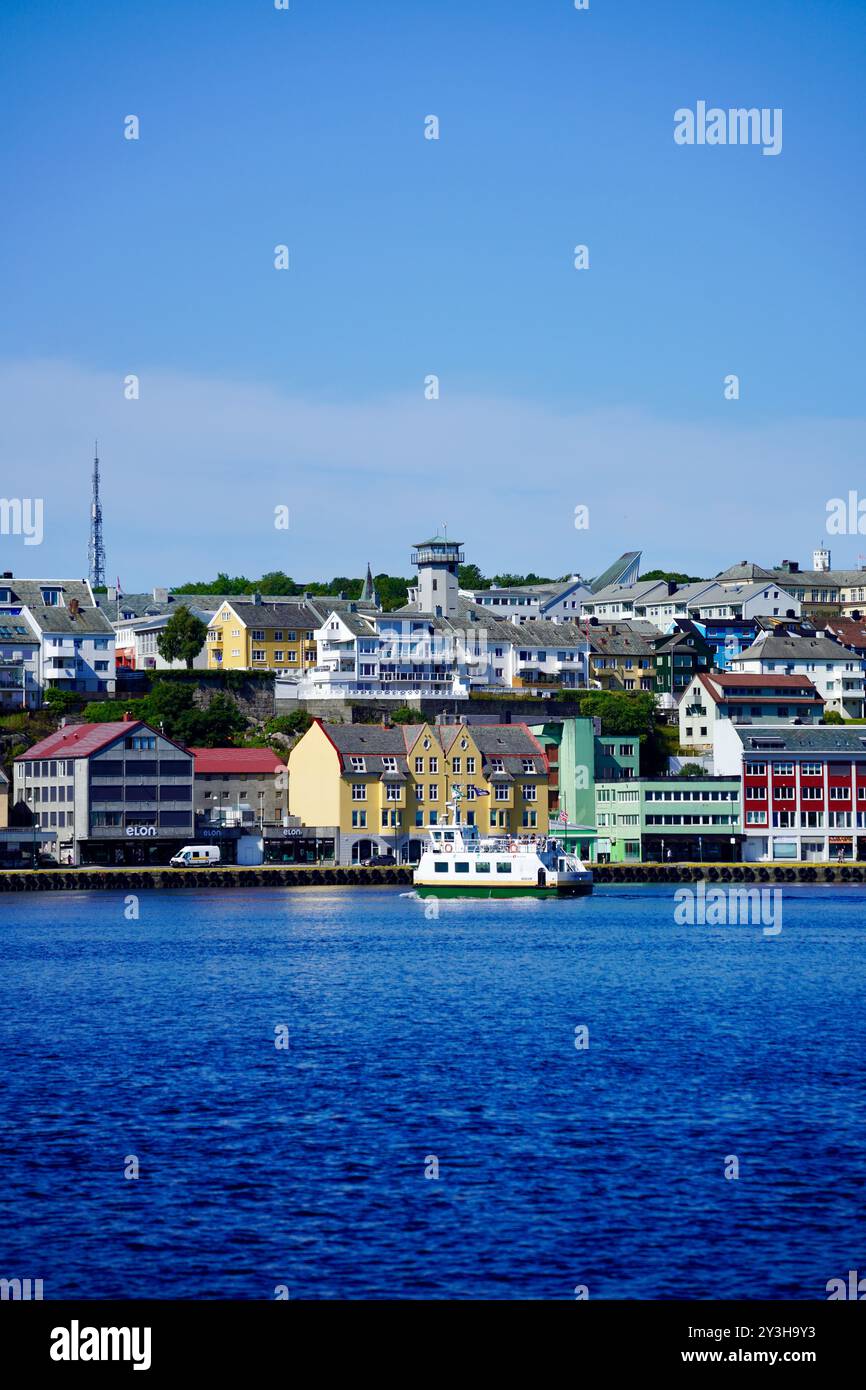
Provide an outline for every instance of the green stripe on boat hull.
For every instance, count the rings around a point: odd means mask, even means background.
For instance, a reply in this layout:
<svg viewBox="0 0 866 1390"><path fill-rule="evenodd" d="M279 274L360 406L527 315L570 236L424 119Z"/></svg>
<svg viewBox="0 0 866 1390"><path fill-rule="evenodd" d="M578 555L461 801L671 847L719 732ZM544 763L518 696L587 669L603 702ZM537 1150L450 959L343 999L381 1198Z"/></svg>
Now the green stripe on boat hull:
<svg viewBox="0 0 866 1390"><path fill-rule="evenodd" d="M420 897L466 898L506 898L522 896L541 897L583 896L592 892L592 883L584 885L568 885L561 888L553 887L540 888L532 885L504 887L496 886L473 888L461 885L443 885L415 884L415 890Z"/></svg>

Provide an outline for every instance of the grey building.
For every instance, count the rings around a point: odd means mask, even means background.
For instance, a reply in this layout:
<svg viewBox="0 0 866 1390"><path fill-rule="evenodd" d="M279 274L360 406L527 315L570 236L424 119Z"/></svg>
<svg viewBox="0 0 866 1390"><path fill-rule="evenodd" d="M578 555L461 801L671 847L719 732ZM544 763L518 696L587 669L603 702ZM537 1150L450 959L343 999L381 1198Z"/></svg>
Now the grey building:
<svg viewBox="0 0 866 1390"><path fill-rule="evenodd" d="M15 804L24 803L41 829L54 832L56 853L61 862L99 864L163 864L193 837L193 758L190 752L141 721L128 718L123 721L65 726L18 757L14 766Z"/></svg>

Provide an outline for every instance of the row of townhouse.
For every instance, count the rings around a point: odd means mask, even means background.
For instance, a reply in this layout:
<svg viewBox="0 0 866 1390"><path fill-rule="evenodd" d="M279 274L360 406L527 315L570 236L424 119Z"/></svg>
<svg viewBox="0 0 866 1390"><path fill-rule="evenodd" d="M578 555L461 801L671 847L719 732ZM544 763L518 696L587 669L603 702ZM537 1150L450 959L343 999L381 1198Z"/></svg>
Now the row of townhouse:
<svg viewBox="0 0 866 1390"><path fill-rule="evenodd" d="M87 580L19 580L7 571L0 576L0 711L39 709L49 687L111 696L115 688L115 634L110 621L97 606Z"/></svg>
<svg viewBox="0 0 866 1390"><path fill-rule="evenodd" d="M291 813L321 842L332 842L337 863L353 863L386 851L402 862L416 862L428 839L429 828L449 819L454 802L464 823L477 826L482 833L513 839L548 832L548 763L543 747L524 724L429 724L382 726L339 724L316 720L288 755Z"/></svg>

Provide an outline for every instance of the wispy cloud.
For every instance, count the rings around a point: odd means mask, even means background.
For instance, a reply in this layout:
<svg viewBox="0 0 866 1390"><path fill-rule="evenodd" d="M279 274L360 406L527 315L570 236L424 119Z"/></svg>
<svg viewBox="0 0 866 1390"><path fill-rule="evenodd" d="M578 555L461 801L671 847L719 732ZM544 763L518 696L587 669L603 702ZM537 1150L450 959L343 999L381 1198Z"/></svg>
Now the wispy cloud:
<svg viewBox="0 0 866 1390"><path fill-rule="evenodd" d="M0 363L0 495L42 496L45 501L45 543L37 551L16 537L0 537L5 569L85 573L92 439L100 437L108 573L129 588L215 575L218 568L252 575L278 567L300 579L359 573L369 557L375 568L408 574L410 544L446 522L481 568L594 573L624 548L643 548L647 567L663 563L703 574L745 557L768 563L806 555L824 534L826 500L857 485L866 438L866 420L791 419L759 427L740 423L735 402L705 423L670 421L629 410L567 413L519 399L444 394L437 402L403 395L365 401L310 399L241 380L219 380L139 367L140 400L124 400L122 377L64 362ZM292 509L289 531L274 529L274 508L285 503ZM834 561L856 563L857 537L845 541ZM574 530L575 505L590 506L590 530Z"/></svg>

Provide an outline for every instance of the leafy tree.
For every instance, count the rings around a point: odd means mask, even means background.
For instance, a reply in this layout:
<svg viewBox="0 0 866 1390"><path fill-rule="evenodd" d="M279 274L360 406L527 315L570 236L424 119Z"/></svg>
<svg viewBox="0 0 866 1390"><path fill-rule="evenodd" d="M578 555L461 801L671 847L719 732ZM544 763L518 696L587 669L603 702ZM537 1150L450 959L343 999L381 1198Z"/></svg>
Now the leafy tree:
<svg viewBox="0 0 866 1390"><path fill-rule="evenodd" d="M682 765L677 775L679 778L690 779L706 776L706 770L699 764L695 762L687 762Z"/></svg>
<svg viewBox="0 0 866 1390"><path fill-rule="evenodd" d="M188 670L192 669L195 658L199 655L207 635L207 626L186 607L182 604L171 616L165 628L157 637L157 649L164 660L171 662L179 659L184 661Z"/></svg>
<svg viewBox="0 0 866 1390"><path fill-rule="evenodd" d="M301 586L283 572L279 571L269 572L262 576L257 586L253 591L268 595L293 597L298 595L301 591Z"/></svg>
<svg viewBox="0 0 866 1390"><path fill-rule="evenodd" d="M227 694L219 693L213 697L206 709L192 708L180 714L176 722L173 737L188 746L218 747L232 744L235 737L245 729L247 721L234 701Z"/></svg>
<svg viewBox="0 0 866 1390"><path fill-rule="evenodd" d="M80 695L76 692L56 687L48 687L44 693L44 704L50 711L58 716L65 715L80 705Z"/></svg>
<svg viewBox="0 0 866 1390"><path fill-rule="evenodd" d="M474 564L458 566L458 583L460 588L467 590L485 589L490 587L491 581L484 576L478 566Z"/></svg>
<svg viewBox="0 0 866 1390"><path fill-rule="evenodd" d="M658 569L646 572L640 576L641 582L661 580L668 581L681 585L692 583L705 582L702 577L692 576L679 572L671 572Z"/></svg>
<svg viewBox="0 0 866 1390"><path fill-rule="evenodd" d="M393 723L400 724L410 724L420 722L422 717L418 710L405 706L395 708L391 713L391 719Z"/></svg>
<svg viewBox="0 0 866 1390"><path fill-rule="evenodd" d="M648 736L653 733L654 725L655 697L649 692L592 691L579 697L580 714L585 717L600 717L603 734L627 734Z"/></svg>
<svg viewBox="0 0 866 1390"><path fill-rule="evenodd" d="M841 714L837 711L833 710L829 710L824 712L823 721L825 725L838 725L844 722Z"/></svg>

